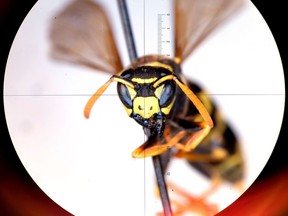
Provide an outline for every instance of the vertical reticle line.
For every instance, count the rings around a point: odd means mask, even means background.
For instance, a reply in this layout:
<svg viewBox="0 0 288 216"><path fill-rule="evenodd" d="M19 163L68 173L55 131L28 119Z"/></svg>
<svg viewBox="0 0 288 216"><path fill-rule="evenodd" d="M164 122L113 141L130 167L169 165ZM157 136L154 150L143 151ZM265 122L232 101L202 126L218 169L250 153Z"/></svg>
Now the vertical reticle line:
<svg viewBox="0 0 288 216"><path fill-rule="evenodd" d="M143 41L143 54L145 57L146 52L145 48L146 44L146 39L145 35L146 29L146 0L143 0L143 36L144 34ZM144 215L146 215L146 157L143 158L144 164L144 189L143 187L144 191L143 191L144 193ZM145 133L144 136L143 140L145 143ZM144 102L145 104L145 99ZM144 106L145 108L145 105Z"/></svg>
<svg viewBox="0 0 288 216"><path fill-rule="evenodd" d="M128 50L129 57L131 62L135 61L138 58L136 48L132 31L131 24L127 8L127 5L125 0L117 0L120 13L122 23L124 31L124 34ZM160 193L163 208L165 216L172 216L172 214L169 197L168 194L162 166L161 161L161 156L154 156L153 159L154 170L155 170L158 186ZM145 0L144 1L144 55L145 53L145 19ZM148 137L148 139L150 139L154 140L157 135L153 135L153 137ZM145 176L145 160L144 162L144 178ZM144 197L145 195L145 182L144 184ZM144 209L146 204L144 200ZM145 201L145 196L144 199Z"/></svg>

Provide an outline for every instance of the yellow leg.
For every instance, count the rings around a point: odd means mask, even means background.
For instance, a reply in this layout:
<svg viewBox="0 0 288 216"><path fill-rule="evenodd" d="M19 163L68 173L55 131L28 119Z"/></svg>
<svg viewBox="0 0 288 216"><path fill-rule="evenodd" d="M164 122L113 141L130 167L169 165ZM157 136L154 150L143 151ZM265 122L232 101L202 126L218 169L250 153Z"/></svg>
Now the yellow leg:
<svg viewBox="0 0 288 216"><path fill-rule="evenodd" d="M158 141L155 143L149 143L149 141L147 141L142 145L132 152L132 157L135 158L141 158L159 155L165 152L174 146L177 145L179 140L186 136L187 132L185 131L180 131L180 132L173 137L174 138L169 139L169 141L164 144L163 144Z"/></svg>
<svg viewBox="0 0 288 216"><path fill-rule="evenodd" d="M210 155L193 153L193 150L197 147L210 131L210 127L203 123L198 124L202 128L198 131L194 132L185 131L185 130L179 132L175 135L171 135L169 126L164 132L164 135L166 142L163 146L175 147L180 150L176 156L192 161L202 161L204 162L221 160L227 156L227 152L221 148L215 148ZM189 213L197 213L201 215L208 216L216 214L218 210L216 205L208 203L206 198L214 192L218 187L220 185L221 179L218 175L214 174L212 178L212 183L211 187L200 196L196 197L190 194L176 186L169 183L168 187L172 196L171 202L173 207L173 216L179 216L186 215ZM158 213L157 216L163 215L163 213Z"/></svg>
<svg viewBox="0 0 288 216"><path fill-rule="evenodd" d="M180 151L174 156L178 158L183 158L189 161L206 162L210 162L222 160L226 157L228 156L228 152L224 149L219 147L214 149L213 150L211 154L203 154L190 152Z"/></svg>
<svg viewBox="0 0 288 216"><path fill-rule="evenodd" d="M208 134L209 133L211 129L208 125L204 124L201 125L202 129L198 131L192 133L191 136L185 144L186 145L177 145L177 148L186 152L189 152L194 150Z"/></svg>
<svg viewBox="0 0 288 216"><path fill-rule="evenodd" d="M170 148L175 147L180 150L187 152L189 152L196 148L206 136L209 132L211 128L206 124L205 123L201 123L198 125L202 128L198 131L192 133L185 130L180 131L175 135L171 138L170 131L171 130L169 126L164 130L164 136L163 140L167 141L163 145L159 140L154 143L150 143L149 141L146 142L142 145L132 152L132 157L135 158L141 158L159 155L165 152L170 149ZM188 136L191 136L185 144L180 144L180 140Z"/></svg>

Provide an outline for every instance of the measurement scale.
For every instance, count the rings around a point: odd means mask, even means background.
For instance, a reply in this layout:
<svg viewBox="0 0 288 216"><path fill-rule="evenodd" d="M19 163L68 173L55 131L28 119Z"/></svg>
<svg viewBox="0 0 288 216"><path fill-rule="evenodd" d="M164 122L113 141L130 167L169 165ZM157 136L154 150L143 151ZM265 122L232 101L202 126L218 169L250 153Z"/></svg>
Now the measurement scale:
<svg viewBox="0 0 288 216"><path fill-rule="evenodd" d="M171 43L172 39L172 33L171 24L172 22L170 13L161 13L157 15L158 31L158 54L161 55L171 57L173 53L172 52L173 44Z"/></svg>

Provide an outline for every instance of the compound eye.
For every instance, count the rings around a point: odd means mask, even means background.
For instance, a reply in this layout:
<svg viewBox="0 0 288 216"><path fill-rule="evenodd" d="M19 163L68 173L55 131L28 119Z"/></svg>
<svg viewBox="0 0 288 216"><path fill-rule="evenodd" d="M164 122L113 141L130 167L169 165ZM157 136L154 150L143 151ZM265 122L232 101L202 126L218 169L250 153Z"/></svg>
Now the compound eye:
<svg viewBox="0 0 288 216"><path fill-rule="evenodd" d="M117 89L118 95L121 101L126 107L131 109L132 107L132 98L128 89L127 86L121 83L118 83L117 85Z"/></svg>
<svg viewBox="0 0 288 216"><path fill-rule="evenodd" d="M168 107L166 106L170 105L174 98L175 94L175 89L176 87L174 83L172 82L167 82L165 83L160 96L160 101L159 103L160 107Z"/></svg>

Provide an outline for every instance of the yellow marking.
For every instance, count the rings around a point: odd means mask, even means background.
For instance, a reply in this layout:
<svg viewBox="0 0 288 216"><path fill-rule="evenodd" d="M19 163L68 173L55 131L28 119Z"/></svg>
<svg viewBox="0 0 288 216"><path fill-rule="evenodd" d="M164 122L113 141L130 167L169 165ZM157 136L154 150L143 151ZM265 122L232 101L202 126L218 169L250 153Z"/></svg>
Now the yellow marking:
<svg viewBox="0 0 288 216"><path fill-rule="evenodd" d="M210 114L211 116L212 112L213 107L212 102L209 98L207 94L205 92L201 91L202 92L197 93L197 96L205 107L209 114ZM197 114L194 119L194 121L199 122L201 122L203 119L201 115L199 114Z"/></svg>
<svg viewBox="0 0 288 216"><path fill-rule="evenodd" d="M155 92L154 92L157 98L160 99L161 98L163 87L164 89L164 84L162 84L162 85L157 88L156 88Z"/></svg>
<svg viewBox="0 0 288 216"><path fill-rule="evenodd" d="M203 121L203 117L199 114L197 114L193 117L193 121L196 122L202 122Z"/></svg>
<svg viewBox="0 0 288 216"><path fill-rule="evenodd" d="M197 94L198 97L201 101L205 107L206 109L209 113L210 114L211 114L213 106L212 107L212 103L207 94L203 92L201 92Z"/></svg>
<svg viewBox="0 0 288 216"><path fill-rule="evenodd" d="M174 59L175 63L180 64L182 60L181 59L180 57L175 57Z"/></svg>
<svg viewBox="0 0 288 216"><path fill-rule="evenodd" d="M179 80L178 79L177 77L171 74L172 75L168 75L161 78L156 82L153 85L154 89L155 88L161 84L163 82L167 80L174 80L176 83L190 100L195 106L204 120L209 126L211 128L213 128L213 122L208 111L207 111L205 107L197 96L190 90L188 86L187 86Z"/></svg>
<svg viewBox="0 0 288 216"><path fill-rule="evenodd" d="M136 97L133 102L133 108L134 112L146 119L150 118L153 114L157 113L161 110L160 109L158 102L158 99L155 97L152 96L148 97Z"/></svg>
<svg viewBox="0 0 288 216"><path fill-rule="evenodd" d="M128 86L126 86L130 95L132 101L134 98L135 98L137 93L136 92L133 88L131 88Z"/></svg>
<svg viewBox="0 0 288 216"><path fill-rule="evenodd" d="M155 81L156 80L158 79L156 77L154 78L145 79L141 78L134 78L133 77L132 82L140 83L139 84L151 83Z"/></svg>
<svg viewBox="0 0 288 216"><path fill-rule="evenodd" d="M169 65L156 61L152 62L149 62L142 65L140 66L149 66L156 67L160 67L164 68L168 70L172 73L174 73L173 70L173 68Z"/></svg>
<svg viewBox="0 0 288 216"><path fill-rule="evenodd" d="M113 78L112 81L120 82L121 83L126 85L127 87L134 88L134 85L132 83L125 80L121 77L111 77Z"/></svg>
<svg viewBox="0 0 288 216"><path fill-rule="evenodd" d="M237 153L230 156L230 157L226 159L225 163L222 163L217 166L220 169L218 170L222 170L223 173L228 171L228 170L238 166L242 164L243 161L240 153Z"/></svg>
<svg viewBox="0 0 288 216"><path fill-rule="evenodd" d="M220 147L213 149L212 154L211 156L216 160L221 160L225 159L228 155L228 154L227 150Z"/></svg>
<svg viewBox="0 0 288 216"><path fill-rule="evenodd" d="M128 108L125 106L124 107L129 117L131 115L132 111L132 109Z"/></svg>
<svg viewBox="0 0 288 216"><path fill-rule="evenodd" d="M168 115L170 112L173 105L175 101L175 97L174 99L167 107L161 108L161 111L166 115Z"/></svg>
<svg viewBox="0 0 288 216"><path fill-rule="evenodd" d="M162 83L166 81L167 80L171 80L171 75L166 75L168 76L165 76L161 78L156 82L153 84L153 87L156 88Z"/></svg>

